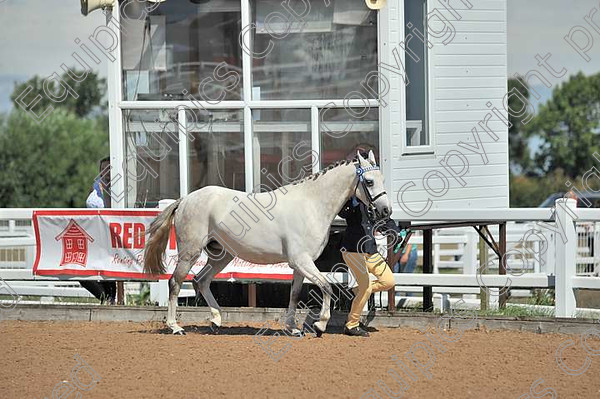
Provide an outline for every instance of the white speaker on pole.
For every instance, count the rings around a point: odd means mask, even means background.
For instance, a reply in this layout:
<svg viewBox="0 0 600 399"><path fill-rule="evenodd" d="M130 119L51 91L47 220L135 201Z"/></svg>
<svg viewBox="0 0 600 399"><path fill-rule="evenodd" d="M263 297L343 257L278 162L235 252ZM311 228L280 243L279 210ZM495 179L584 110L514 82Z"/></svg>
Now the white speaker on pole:
<svg viewBox="0 0 600 399"><path fill-rule="evenodd" d="M114 7L116 0L80 0L81 6L81 12L85 17L91 12L97 9L111 8ZM150 3L161 3L167 0L146 0Z"/></svg>
<svg viewBox="0 0 600 399"><path fill-rule="evenodd" d="M104 8L111 8L115 5L115 0L80 0L81 6L81 12L85 17L91 12L97 9Z"/></svg>
<svg viewBox="0 0 600 399"><path fill-rule="evenodd" d="M378 10L382 9L385 5L386 4L386 0L365 0L365 2L368 8L372 10Z"/></svg>

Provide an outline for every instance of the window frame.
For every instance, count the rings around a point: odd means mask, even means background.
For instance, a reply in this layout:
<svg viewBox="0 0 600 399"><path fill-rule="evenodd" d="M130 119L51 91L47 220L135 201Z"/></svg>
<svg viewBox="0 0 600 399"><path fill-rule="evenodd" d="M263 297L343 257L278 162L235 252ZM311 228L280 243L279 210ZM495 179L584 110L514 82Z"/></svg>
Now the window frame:
<svg viewBox="0 0 600 399"><path fill-rule="evenodd" d="M242 51L242 100L225 100L215 104L193 99L189 101L154 101L138 100L132 101L124 100L121 39L119 40L114 51L118 55L113 63L109 63L108 83L110 151L111 157L111 189L113 193L112 208L124 208L128 194L126 191L127 171L124 166L127 146L124 123L127 112L131 110L151 110L162 109L177 110L179 123L179 161L180 197L189 194L190 187L189 178L188 140L186 136L187 122L186 109L227 110L242 110L245 153L245 182L246 192L250 192L260 183L255 181L253 154L255 136L252 124L252 112L256 110L274 108L282 109L291 108L309 109L311 114L311 149L319 154L319 160L313 168L313 173L321 169L321 153L320 110L326 108L363 108L365 104L362 99L352 98L348 100L342 99L296 100L252 100L252 56L246 51ZM370 107L378 108L379 137L380 159L386 158L382 136L389 134L382 122L382 110L378 98L370 98L366 101ZM239 0L241 4L241 21L242 29L252 23L252 0ZM381 44L382 28L382 13L377 13L377 70L381 73L380 62L383 48ZM120 17L118 10L124 0L118 0L113 12L106 17L114 19L114 23L119 23ZM273 39L274 45L280 45L284 42ZM250 42L251 34L245 35Z"/></svg>
<svg viewBox="0 0 600 399"><path fill-rule="evenodd" d="M431 111L434 106L435 79L433 79L433 69L432 60L435 56L435 49L440 46L434 46L431 48L425 45L426 58L425 79L424 77L426 100L425 121L429 145L409 146L407 142L407 132L409 121L406 114L407 85L402 82L402 94L404 101L403 111L404 127L404 131L401 140L401 156L422 155L431 155L435 156L436 151L435 138L435 134L433 134L433 127L435 126L434 115ZM436 7L432 7L432 0L425 0L426 4L426 16ZM403 22L402 26L406 26L406 20L404 10L404 3L411 0L398 0L402 2L402 18ZM406 61L405 52L401 51L402 60L405 64L413 60ZM402 32L402 41L405 41L405 29ZM424 33L427 39L427 29L424 29ZM425 25L427 22L427 17L425 17ZM412 40L419 40L415 38Z"/></svg>

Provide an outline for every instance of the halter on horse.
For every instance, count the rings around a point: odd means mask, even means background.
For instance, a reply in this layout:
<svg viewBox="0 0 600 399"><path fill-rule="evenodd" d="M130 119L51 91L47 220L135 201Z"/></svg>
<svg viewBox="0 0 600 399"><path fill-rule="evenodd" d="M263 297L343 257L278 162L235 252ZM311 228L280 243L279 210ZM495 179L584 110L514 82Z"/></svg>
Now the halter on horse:
<svg viewBox="0 0 600 399"><path fill-rule="evenodd" d="M374 197L372 195L365 181L364 177L364 173L375 170L380 170L379 166L375 165L368 167L364 168L360 166L360 162L355 163L356 169L356 174L358 175L358 179L357 184L355 190L355 194L358 187L360 183L363 189L367 196L368 200L367 205L368 215L371 220L377 219L376 210L374 203L376 200L385 195L387 196L386 190L382 191ZM385 217L389 215L389 213L381 216Z"/></svg>
<svg viewBox="0 0 600 399"><path fill-rule="evenodd" d="M145 249L144 272L153 275L166 273L163 260L172 222L175 226L178 251L178 263L169 282L169 300L167 324L175 334L182 334L183 330L176 322L177 298L182 284L194 263L204 250L210 260L202 270L197 285L211 310L211 326L221 327L220 308L209 288L210 281L235 257L257 264L269 264L287 262L294 272L286 323L286 328L296 329L294 317L304 277L322 289L323 303L318 321L312 325L319 334L325 331L330 315L331 285L314 264L328 242L330 226L344 204L353 195L369 206L373 215L389 216L391 207L384 189L383 176L376 165L374 155L371 150L367 160L358 153L356 163L345 162L324 170L299 182L286 185L276 190L262 193L245 193L215 186L204 187L178 200L165 209L153 222L148 230L149 238ZM250 217L250 223L241 216L240 208ZM242 209L239 205L247 199L246 207Z"/></svg>

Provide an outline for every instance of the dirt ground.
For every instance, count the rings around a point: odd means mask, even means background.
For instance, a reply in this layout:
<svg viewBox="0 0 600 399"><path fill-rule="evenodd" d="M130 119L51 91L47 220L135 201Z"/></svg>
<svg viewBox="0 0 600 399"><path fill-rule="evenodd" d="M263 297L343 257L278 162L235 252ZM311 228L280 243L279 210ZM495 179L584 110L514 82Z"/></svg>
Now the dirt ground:
<svg viewBox="0 0 600 399"><path fill-rule="evenodd" d="M370 338L347 337L334 330L320 338L309 336L295 340L289 337L272 338L271 349L275 353L289 344L288 350L275 362L253 338L262 325L241 325L225 327L219 335L212 335L206 326L185 326L187 336L171 336L157 323L23 322L2 320L0 327L0 398L50 398L56 386L56 397L70 385L77 387L70 374L78 363L73 355L78 354L101 378L94 386L91 375L82 370L76 374L80 387L91 387L82 393L83 398L388 398L378 384L380 378L400 398L400 386L387 371L393 370L408 384L403 398L518 398L530 392L531 385L540 378L545 381L535 389L536 397L541 397L547 387L555 389L559 398L600 398L600 356L590 357L589 369L579 376L568 375L558 367L555 357L556 348L571 337L577 341L577 346L563 351L564 364L574 369L584 364L587 352L579 346L579 336L502 331L468 331L456 342L439 341L445 350L433 347L435 359L430 359L430 380L404 356L415 343L423 342L436 347L421 331L408 329L381 329L372 333ZM402 359L417 380L412 381L392 359L393 354ZM415 357L424 364L428 363L426 352L417 349ZM600 352L600 339L590 339L586 342Z"/></svg>

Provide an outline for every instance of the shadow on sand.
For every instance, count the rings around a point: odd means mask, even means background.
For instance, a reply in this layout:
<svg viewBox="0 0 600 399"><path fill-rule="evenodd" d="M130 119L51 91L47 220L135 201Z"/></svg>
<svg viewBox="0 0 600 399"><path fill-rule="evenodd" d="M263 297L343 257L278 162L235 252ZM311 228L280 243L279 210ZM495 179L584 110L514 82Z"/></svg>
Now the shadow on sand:
<svg viewBox="0 0 600 399"><path fill-rule="evenodd" d="M262 328L247 326L222 326L215 332L209 325L187 325L182 327L186 334L237 336L252 336L256 335L271 336L276 334L283 335L289 335L281 327L277 321L271 321L264 324ZM171 329L166 326L161 328L149 328L129 332L133 333L156 334L172 335ZM343 334L344 326L328 326L327 330L323 335L334 334ZM378 330L372 327L367 327L367 331L374 332ZM305 329L305 333L309 336L313 335L310 330Z"/></svg>

